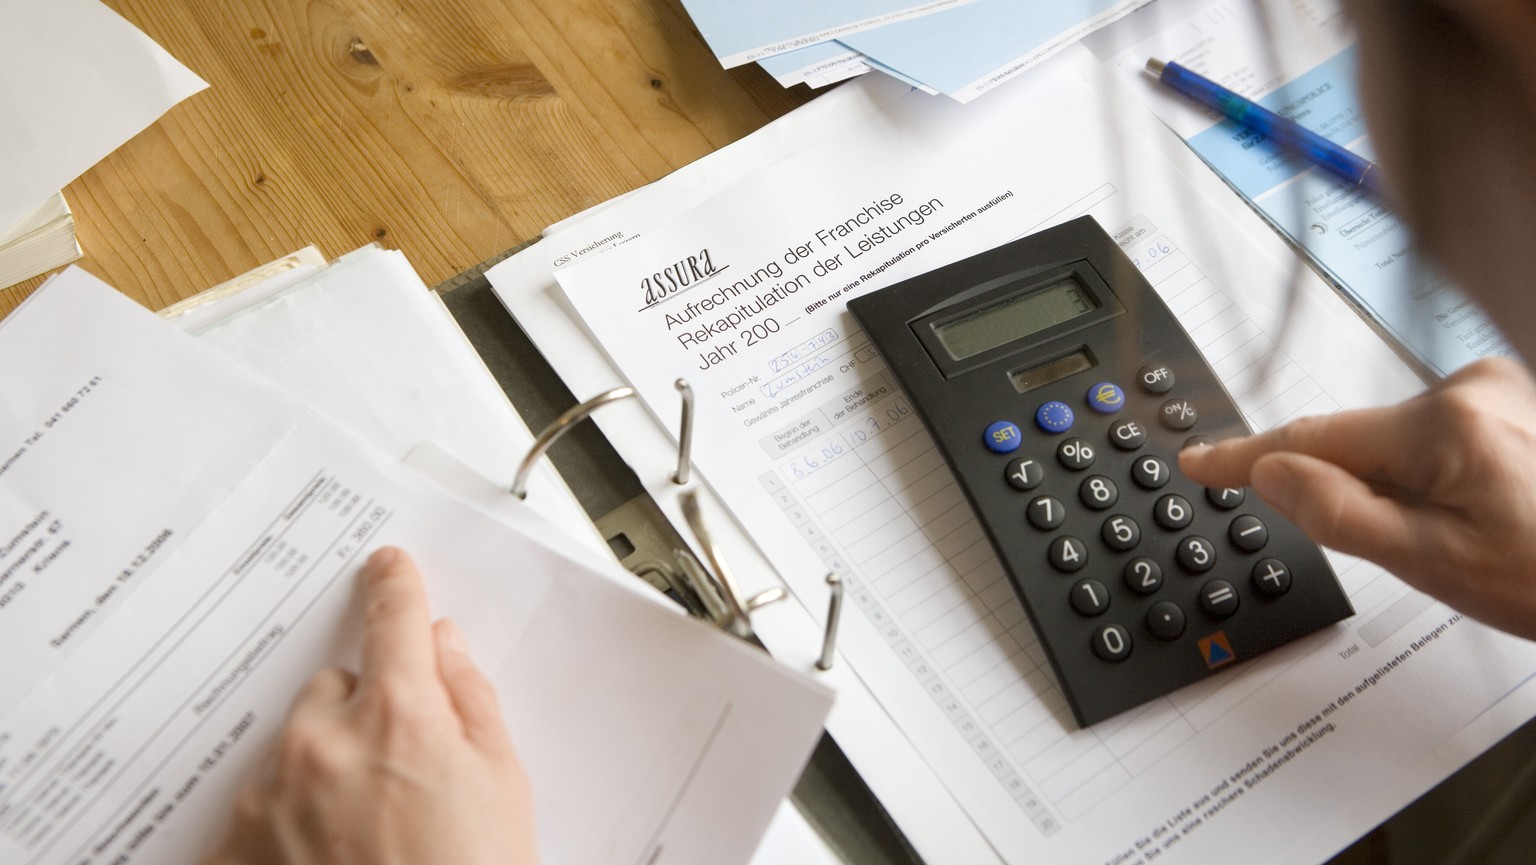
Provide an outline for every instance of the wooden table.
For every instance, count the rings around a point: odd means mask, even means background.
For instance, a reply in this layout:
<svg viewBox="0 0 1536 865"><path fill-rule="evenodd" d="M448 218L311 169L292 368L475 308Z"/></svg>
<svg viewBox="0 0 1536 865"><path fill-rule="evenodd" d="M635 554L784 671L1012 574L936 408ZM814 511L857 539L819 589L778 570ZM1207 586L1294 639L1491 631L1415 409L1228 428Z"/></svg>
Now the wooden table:
<svg viewBox="0 0 1536 865"><path fill-rule="evenodd" d="M434 284L537 235L548 224L658 178L739 138L811 97L804 87L787 92L757 67L722 70L676 0L105 0L212 85L188 99L66 188L88 270L155 310L312 242L331 258L373 241L403 251L428 284ZM42 278L0 291L0 314L10 311Z"/></svg>

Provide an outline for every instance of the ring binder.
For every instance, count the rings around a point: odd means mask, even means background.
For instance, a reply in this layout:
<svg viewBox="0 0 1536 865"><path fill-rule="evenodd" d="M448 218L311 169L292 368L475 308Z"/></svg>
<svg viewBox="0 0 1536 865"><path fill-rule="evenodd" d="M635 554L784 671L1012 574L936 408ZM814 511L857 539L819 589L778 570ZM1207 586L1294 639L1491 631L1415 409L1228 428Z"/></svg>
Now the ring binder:
<svg viewBox="0 0 1536 865"><path fill-rule="evenodd" d="M690 549L674 548L671 552L679 567L674 571L650 559L635 571L654 585L658 581L666 586L665 592L673 597L692 615L703 618L743 639L752 639L751 612L789 598L788 591L779 585L743 599L720 549L706 525L695 489L684 489L679 496L684 515L710 564L707 568ZM553 444L580 422L605 405L638 396L633 387L623 386L607 390L566 410L540 432L520 464L508 492L522 499L527 499L527 483L535 466ZM693 391L686 379L680 378L674 382L681 404L677 468L670 477L677 486L686 486L690 480L694 404ZM831 594L822 651L815 668L824 671L831 669L841 611L842 581L833 572L826 577Z"/></svg>

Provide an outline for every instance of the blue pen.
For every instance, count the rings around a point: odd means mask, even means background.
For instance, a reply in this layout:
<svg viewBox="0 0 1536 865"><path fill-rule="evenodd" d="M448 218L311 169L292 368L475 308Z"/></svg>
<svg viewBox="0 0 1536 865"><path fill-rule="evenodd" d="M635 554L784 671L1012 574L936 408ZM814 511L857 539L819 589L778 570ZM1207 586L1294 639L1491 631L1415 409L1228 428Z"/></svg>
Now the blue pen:
<svg viewBox="0 0 1536 865"><path fill-rule="evenodd" d="M1282 149L1299 155L1316 165L1355 185L1371 196L1381 200L1380 171L1376 164L1277 114L1175 63L1149 59L1145 68L1161 82L1271 140Z"/></svg>

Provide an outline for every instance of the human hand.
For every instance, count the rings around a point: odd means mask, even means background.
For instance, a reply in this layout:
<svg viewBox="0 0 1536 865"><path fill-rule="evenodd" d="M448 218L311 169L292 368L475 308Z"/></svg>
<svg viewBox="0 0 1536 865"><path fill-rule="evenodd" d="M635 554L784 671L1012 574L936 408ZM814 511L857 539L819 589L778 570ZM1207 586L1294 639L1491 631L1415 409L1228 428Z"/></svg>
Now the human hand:
<svg viewBox="0 0 1536 865"><path fill-rule="evenodd" d="M385 547L369 558L362 571L365 622L360 673L331 668L317 674L297 698L267 774L239 796L230 829L204 865L351 865L420 865L427 862L449 865L529 865L536 862L531 792L520 764L506 736L494 690L468 657L460 630L448 619L431 624L421 574L405 552Z"/></svg>
<svg viewBox="0 0 1536 865"><path fill-rule="evenodd" d="M1248 487L1323 545L1376 562L1413 585L1469 615L1516 634L1536 638L1536 383L1521 365L1507 360L1484 360L1465 368L1430 390L1399 405L1303 419L1261 434L1182 451L1180 467L1189 478L1210 487Z"/></svg>

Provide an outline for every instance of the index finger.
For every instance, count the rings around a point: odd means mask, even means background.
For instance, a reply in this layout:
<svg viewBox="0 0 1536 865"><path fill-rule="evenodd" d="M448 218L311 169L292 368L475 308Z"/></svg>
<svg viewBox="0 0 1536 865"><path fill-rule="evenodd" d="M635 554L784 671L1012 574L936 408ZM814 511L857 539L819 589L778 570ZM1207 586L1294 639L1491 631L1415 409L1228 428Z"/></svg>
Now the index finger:
<svg viewBox="0 0 1536 865"><path fill-rule="evenodd" d="M1271 453L1290 452L1318 458L1338 466L1361 478L1383 480L1397 478L1401 473L1400 460L1413 453L1412 440L1422 431L1412 418L1417 401L1394 406L1341 412L1330 415L1303 418L1259 434L1222 441L1210 446L1185 448L1179 455L1180 468L1190 479L1209 487L1240 487L1249 485L1253 465L1259 458Z"/></svg>
<svg viewBox="0 0 1536 865"><path fill-rule="evenodd" d="M431 633L431 618L421 574L410 556L398 548L384 547L372 554L362 569L364 628L359 689L367 688L384 676L401 677L408 681L436 681L436 655Z"/></svg>

